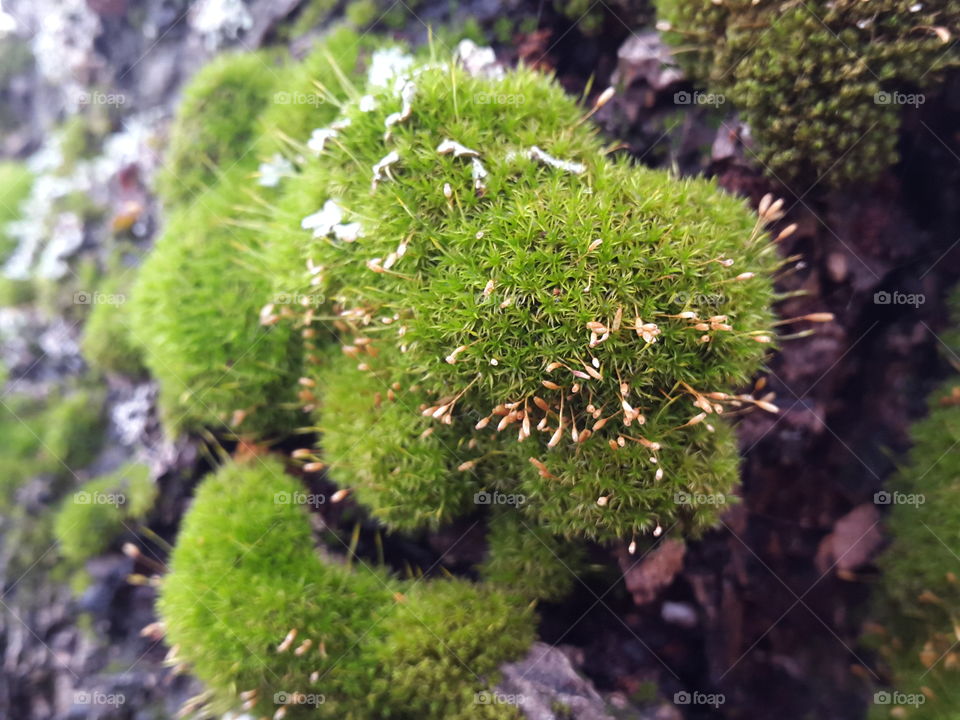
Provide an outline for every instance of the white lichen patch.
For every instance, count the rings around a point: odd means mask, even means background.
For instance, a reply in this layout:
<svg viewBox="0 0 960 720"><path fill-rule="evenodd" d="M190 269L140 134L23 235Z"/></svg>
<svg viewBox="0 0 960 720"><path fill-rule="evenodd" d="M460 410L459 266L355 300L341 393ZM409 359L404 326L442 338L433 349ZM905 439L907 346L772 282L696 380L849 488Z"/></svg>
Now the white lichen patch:
<svg viewBox="0 0 960 720"><path fill-rule="evenodd" d="M406 120L411 116L413 107L412 103L416 93L416 86L412 81L406 80L401 86L399 92L402 104L400 112L391 113L385 120L385 126L387 130L387 139L389 136L390 128L395 125Z"/></svg>
<svg viewBox="0 0 960 720"><path fill-rule="evenodd" d="M362 229L359 222L337 224L333 226L333 232L336 239L345 242L355 242L358 238L362 236Z"/></svg>
<svg viewBox="0 0 960 720"><path fill-rule="evenodd" d="M301 227L306 230L312 230L315 238L323 237L332 233L334 226L340 224L343 218L343 211L335 200L327 200L321 210L306 217L301 222Z"/></svg>
<svg viewBox="0 0 960 720"><path fill-rule="evenodd" d="M191 8L190 25L197 32L203 36L206 47L212 52L229 42L235 41L245 32L253 27L253 17L242 0L201 0Z"/></svg>
<svg viewBox="0 0 960 720"><path fill-rule="evenodd" d="M484 182L488 175L487 171L479 159L474 157L471 164L472 168L472 177L474 184L474 188L478 194L482 194L487 190L485 182Z"/></svg>
<svg viewBox="0 0 960 720"><path fill-rule="evenodd" d="M322 209L304 218L301 222L301 227L306 230L311 230L314 238L320 238L332 235L338 240L345 242L355 242L362 234L362 228L359 222L343 223L344 211L335 200L330 199L326 201Z"/></svg>

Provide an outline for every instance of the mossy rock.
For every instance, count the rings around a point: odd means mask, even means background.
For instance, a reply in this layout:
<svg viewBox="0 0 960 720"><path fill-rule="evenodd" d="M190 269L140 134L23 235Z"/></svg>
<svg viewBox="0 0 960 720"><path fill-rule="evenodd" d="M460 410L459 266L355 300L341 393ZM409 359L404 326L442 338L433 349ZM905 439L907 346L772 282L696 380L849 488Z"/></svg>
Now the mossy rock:
<svg viewBox="0 0 960 720"><path fill-rule="evenodd" d="M520 656L532 640L532 615L508 596L458 580L401 581L362 562L355 568L317 551L303 506L288 501L301 487L276 460L255 457L242 464L228 464L202 483L183 524L157 604L176 654L213 693L212 709L237 708L245 699L254 713L272 715L285 704L288 717L403 718L516 717L515 708L478 706L473 694L493 685L498 664Z"/></svg>

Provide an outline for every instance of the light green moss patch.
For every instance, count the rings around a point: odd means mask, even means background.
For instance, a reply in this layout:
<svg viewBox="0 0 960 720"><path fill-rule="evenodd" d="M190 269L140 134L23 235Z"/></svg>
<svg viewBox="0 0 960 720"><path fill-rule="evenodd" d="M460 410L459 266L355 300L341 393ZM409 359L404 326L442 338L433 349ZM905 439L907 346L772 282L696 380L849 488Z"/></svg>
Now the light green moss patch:
<svg viewBox="0 0 960 720"><path fill-rule="evenodd" d="M54 526L61 556L73 563L79 563L96 555L105 550L117 536L128 530L150 510L156 495L156 490L146 466L131 463L108 475L87 482L66 498L57 513Z"/></svg>
<svg viewBox="0 0 960 720"><path fill-rule="evenodd" d="M285 703L288 717L406 718L513 717L512 708L493 710L474 703L474 693L487 687L500 663L521 654L531 639L531 616L492 590L483 590L461 581L400 581L362 564L353 568L317 553L303 507L287 501L300 487L275 460L255 458L245 465L228 465L203 482L185 519L157 605L166 625L169 644L179 647L179 656L214 694L213 707L225 709L249 700L254 712L271 716Z"/></svg>

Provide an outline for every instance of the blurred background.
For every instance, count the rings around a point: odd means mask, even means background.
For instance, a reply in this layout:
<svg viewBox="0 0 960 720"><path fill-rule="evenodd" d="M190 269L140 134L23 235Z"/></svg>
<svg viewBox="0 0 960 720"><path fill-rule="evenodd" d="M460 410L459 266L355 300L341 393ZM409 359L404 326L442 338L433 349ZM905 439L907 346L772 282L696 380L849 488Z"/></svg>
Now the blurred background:
<svg viewBox="0 0 960 720"><path fill-rule="evenodd" d="M591 99L611 84L618 94L593 117L603 133L641 164L714 177L720 186L755 203L768 191L784 199L798 230L780 248L800 259L781 280L783 317L830 310L836 320L785 345L760 381L778 396L780 416L750 415L738 426L743 460L743 502L728 513L721 528L683 549L667 546L648 562L633 564L624 548L592 548L593 571L566 602L542 608L541 640L562 650L577 675L558 669L548 684L584 683L632 717L863 718L885 676L874 650L862 640L878 575L874 561L885 545L883 485L909 444L909 424L925 413L927 395L951 370L940 336L949 323L946 295L960 273L960 89L953 75L903 113L896 143L901 158L870 184L831 189L828 183L784 185L756 160L748 128L732 102L708 100L675 62L657 27L655 8L639 0L196 0L3 0L0 12L0 627L0 716L17 720L171 718L201 687L163 662L169 650L149 625L155 621L153 575L160 572L195 482L217 461L211 447L232 441L202 434L170 436L157 421L156 388L138 352L115 333L136 271L165 220L151 185L163 166L167 132L184 85L199 68L224 51L273 47L300 58L337 23L421 46L433 34L452 46L462 36L493 47L499 61L552 71L569 93ZM484 554L483 540L459 527L415 539L388 537L389 553L427 567L439 557L452 572L468 571ZM89 486L90 479L123 477L123 512L105 512L97 533L72 533L62 503L110 505L115 482ZM359 516L354 510L323 509L328 526L348 538ZM682 702L692 691L723 693L723 705Z"/></svg>

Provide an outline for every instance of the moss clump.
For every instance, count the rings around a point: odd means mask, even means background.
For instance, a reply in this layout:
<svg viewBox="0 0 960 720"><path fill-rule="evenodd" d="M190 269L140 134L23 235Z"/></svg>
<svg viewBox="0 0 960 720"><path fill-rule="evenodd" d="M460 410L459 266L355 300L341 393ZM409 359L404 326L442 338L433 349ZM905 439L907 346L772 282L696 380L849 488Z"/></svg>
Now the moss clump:
<svg viewBox="0 0 960 720"><path fill-rule="evenodd" d="M39 511L34 499L20 492L33 478L42 478L35 487L42 488L46 499L57 501L76 481L76 474L91 463L99 450L102 439L102 393L81 387L55 391L43 400L26 395L8 392L0 409L0 465L4 470L0 475L0 559L12 574L25 573L43 558L53 542L53 513Z"/></svg>
<svg viewBox="0 0 960 720"><path fill-rule="evenodd" d="M757 157L768 171L785 182L822 182L834 186L872 179L897 160L897 138L903 106L924 103L923 92L936 86L945 67L956 65L956 53L945 44L956 31L960 14L950 0L919 3L901 0L796 3L779 1L758 3L741 0L707 3L696 0L658 0L657 7L667 38L677 45L677 54L696 81L723 95L742 111L758 144Z"/></svg>
<svg viewBox="0 0 960 720"><path fill-rule="evenodd" d="M0 436L4 439L0 450L0 465L5 470L0 476L0 509L7 511L17 508L16 493L25 482L37 475L46 474L52 478L50 490L56 495L66 480L91 462L99 451L102 438L101 408L103 399L99 393L78 388L72 392L54 393L45 401L16 393L6 396L0 411Z"/></svg>
<svg viewBox="0 0 960 720"><path fill-rule="evenodd" d="M677 496L704 495L728 497L737 479L736 446L717 410L755 401L728 394L758 369L770 342L771 271L777 263L755 214L707 181L681 181L607 157L593 128L578 121L583 112L549 78L523 69L496 80L471 76L457 67L430 63L408 70L405 79L365 89L369 100L349 103L321 157L308 161L280 200L274 242L296 271L278 286L324 299L323 308L301 311L310 378L317 387L324 452L335 480L357 488L360 499L390 526L430 525L468 509L478 489L527 495L523 513L550 533L607 540L627 537L676 521L694 534L713 524L722 503L678 503ZM330 312L347 361L331 363L313 351L330 326L318 319ZM490 97L524 98L507 110L490 107ZM314 406L313 389L302 401Z"/></svg>
<svg viewBox="0 0 960 720"><path fill-rule="evenodd" d="M49 399L46 408L37 422L39 432L35 432L40 441L36 457L42 470L61 477L72 476L74 472L92 463L99 451L102 443L104 392L100 389L80 388L61 396Z"/></svg>
<svg viewBox="0 0 960 720"><path fill-rule="evenodd" d="M572 590L581 574L584 558L583 548L576 544L567 543L536 526L526 523L520 514L510 509L495 513L491 520L488 535L488 550L486 559L480 568L481 575L486 582L530 599L560 599Z"/></svg>
<svg viewBox="0 0 960 720"><path fill-rule="evenodd" d="M171 131L164 169L157 179L157 191L168 206L194 201L200 192L216 183L220 174L236 164L249 166L256 158L254 147L258 138L256 119L262 110L269 105L278 76L278 69L266 53L224 54L200 70L185 90Z"/></svg>
<svg viewBox="0 0 960 720"><path fill-rule="evenodd" d="M97 296L107 301L93 303L83 328L82 349L85 359L94 367L101 370L134 377L142 376L145 372L143 348L134 337L133 321L130 315L130 306L127 302L130 288L120 286L114 282L106 285L106 292Z"/></svg>
<svg viewBox="0 0 960 720"><path fill-rule="evenodd" d="M515 717L514 708L475 705L473 694L491 685L498 665L521 654L531 640L532 618L501 594L460 581L399 581L379 569L353 568L317 553L303 507L283 501L301 488L275 460L257 458L244 465L230 464L203 482L185 519L158 604L171 646L214 694L213 709L237 708L245 699L254 714L271 716L284 704L288 717L407 718Z"/></svg>
<svg viewBox="0 0 960 720"><path fill-rule="evenodd" d="M131 463L106 476L85 483L64 501L57 513L54 526L61 556L71 562L79 563L104 551L117 536L130 529L130 525L143 518L150 509L155 498L156 490L146 466Z"/></svg>
<svg viewBox="0 0 960 720"><path fill-rule="evenodd" d="M0 262L4 261L14 249L16 242L8 233L7 226L20 218L20 207L29 194L33 181L33 175L24 165L14 162L0 162Z"/></svg>
<svg viewBox="0 0 960 720"><path fill-rule="evenodd" d="M129 310L135 335L144 347L147 366L160 383L160 404L168 424L179 430L207 426L264 435L297 425L295 385L300 366L301 346L288 326L264 327L257 321L260 308L272 298L273 281L265 269L273 262L264 223L280 189L250 181L258 160L284 150L293 157L308 152L299 139L317 124L333 118L342 95L321 93L316 86L336 78L331 64L353 67L360 42L353 33L337 32L301 65L287 65L271 101L234 105L230 82L241 83L252 65L259 68L257 94L268 89L262 60L236 56L219 60L216 68L200 75L188 91L175 128L172 155L182 146L185 161L199 157L191 132L198 127L211 134L211 141L226 148L214 158L224 164L215 170L218 180L191 203L174 199L165 231L140 271ZM243 128L244 143L221 127L220 113L226 112L224 103L230 104L231 127ZM243 157L226 156L225 152L246 153ZM268 72L272 81L279 70Z"/></svg>
<svg viewBox="0 0 960 720"><path fill-rule="evenodd" d="M132 292L130 315L135 338L144 345L144 362L160 384L159 404L167 424L177 430L210 426L218 430L226 426L240 432L264 432L290 423L290 405L294 398L290 368L297 364L298 350L286 328L264 328L256 322L256 309L269 294L269 280L256 271L256 255L263 250L254 232L236 229L228 223L239 196L236 188L228 185L211 187L194 207L169 215L167 229L142 266Z"/></svg>
<svg viewBox="0 0 960 720"><path fill-rule="evenodd" d="M896 706L906 706L909 718L953 718L960 713L960 655L956 649L957 631L960 622L960 572L957 568L955 552L960 545L960 488L955 480L960 472L960 458L954 450L960 439L960 386L954 381L932 399L930 416L914 425L912 432L913 446L908 461L889 484L889 492L879 500L890 504L888 527L894 541L878 562L883 575L878 611L884 627L875 637L897 693L882 691L887 702L874 708L877 717L891 717Z"/></svg>

